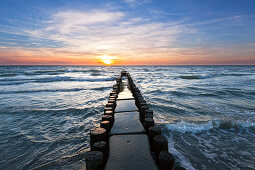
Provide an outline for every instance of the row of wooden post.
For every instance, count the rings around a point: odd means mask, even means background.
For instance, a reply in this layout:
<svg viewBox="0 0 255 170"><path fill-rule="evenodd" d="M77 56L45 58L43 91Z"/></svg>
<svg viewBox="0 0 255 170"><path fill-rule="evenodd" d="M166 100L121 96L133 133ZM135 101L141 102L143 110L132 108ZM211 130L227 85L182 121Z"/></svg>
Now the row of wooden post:
<svg viewBox="0 0 255 170"><path fill-rule="evenodd" d="M122 74L120 74L120 76L116 79L116 83L117 84L113 85L113 90L110 94L108 102L105 106L104 109L104 115L103 113L102 118L99 129L98 127L97 127L90 130L90 141L91 151L87 152L86 157L86 169L89 170L101 170L105 167L104 166L107 161L109 152L109 143L108 143L110 130L113 125L114 121L114 110L116 106L116 102L120 88L122 80L121 81Z"/></svg>

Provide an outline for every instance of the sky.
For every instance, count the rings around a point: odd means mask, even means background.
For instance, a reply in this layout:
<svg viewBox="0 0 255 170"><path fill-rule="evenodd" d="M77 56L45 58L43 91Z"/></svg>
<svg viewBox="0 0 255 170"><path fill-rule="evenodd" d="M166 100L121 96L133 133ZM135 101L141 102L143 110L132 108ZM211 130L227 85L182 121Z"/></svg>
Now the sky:
<svg viewBox="0 0 255 170"><path fill-rule="evenodd" d="M100 65L104 64L125 65L244 65L255 65L255 0L146 0L76 0L0 0L0 65Z"/></svg>

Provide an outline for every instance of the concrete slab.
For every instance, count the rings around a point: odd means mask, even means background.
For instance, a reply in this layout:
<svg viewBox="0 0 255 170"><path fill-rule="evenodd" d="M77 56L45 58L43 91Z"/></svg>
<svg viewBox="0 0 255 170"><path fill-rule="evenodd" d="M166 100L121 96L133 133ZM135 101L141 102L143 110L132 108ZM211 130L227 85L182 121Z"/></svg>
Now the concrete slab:
<svg viewBox="0 0 255 170"><path fill-rule="evenodd" d="M127 86L125 86L123 90L124 91L121 91L118 95L117 101L118 100L133 99L134 99L134 98L131 91L129 90Z"/></svg>
<svg viewBox="0 0 255 170"><path fill-rule="evenodd" d="M139 112L120 112L122 113L117 113L114 115L115 119L115 121L113 127L111 128L110 135L117 135L134 134L145 134L145 131L139 119Z"/></svg>
<svg viewBox="0 0 255 170"><path fill-rule="evenodd" d="M128 83L128 79L122 79L122 83L125 85L129 84Z"/></svg>
<svg viewBox="0 0 255 170"><path fill-rule="evenodd" d="M109 138L109 157L107 163L105 167L105 170L144 170L157 170L157 168L154 161L151 156L150 152L148 139L147 135L139 134L141 135L115 135Z"/></svg>
<svg viewBox="0 0 255 170"><path fill-rule="evenodd" d="M115 113L118 112L124 112L133 111L137 111L138 109L135 104L135 100L117 100L116 103Z"/></svg>

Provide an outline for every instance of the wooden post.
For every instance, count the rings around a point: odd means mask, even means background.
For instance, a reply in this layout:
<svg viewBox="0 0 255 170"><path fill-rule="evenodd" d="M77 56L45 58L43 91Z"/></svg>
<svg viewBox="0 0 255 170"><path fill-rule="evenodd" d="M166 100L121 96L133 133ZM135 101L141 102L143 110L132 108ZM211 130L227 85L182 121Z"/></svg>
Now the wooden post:
<svg viewBox="0 0 255 170"><path fill-rule="evenodd" d="M109 103L113 103L115 108L116 106L116 100L109 99L108 102Z"/></svg>
<svg viewBox="0 0 255 170"><path fill-rule="evenodd" d="M153 118L153 111L149 109L145 110L145 112L142 112L141 110L140 115L140 120L143 124L144 122L146 117L147 118Z"/></svg>
<svg viewBox="0 0 255 170"><path fill-rule="evenodd" d="M104 113L107 111L113 111L115 109L112 107L104 107Z"/></svg>
<svg viewBox="0 0 255 170"><path fill-rule="evenodd" d="M103 141L107 142L108 141L107 139L108 137L106 129L102 128L95 128L91 130L90 131L90 146L92 147L94 143L99 141Z"/></svg>
<svg viewBox="0 0 255 170"><path fill-rule="evenodd" d="M147 106L147 103L146 102L143 102L139 103L139 105L140 107L145 106Z"/></svg>
<svg viewBox="0 0 255 170"><path fill-rule="evenodd" d="M103 121L100 123L100 127L106 129L107 133L110 131L111 125L109 121Z"/></svg>
<svg viewBox="0 0 255 170"><path fill-rule="evenodd" d="M113 116L111 115L102 115L102 121L109 121L111 126L113 125L114 121Z"/></svg>
<svg viewBox="0 0 255 170"><path fill-rule="evenodd" d="M99 142L94 143L92 150L95 151L99 151L103 153L104 163L106 163L108 156L108 148L107 143L103 141L99 141Z"/></svg>
<svg viewBox="0 0 255 170"><path fill-rule="evenodd" d="M118 92L119 90L119 88L118 87L114 87L113 90L113 91Z"/></svg>
<svg viewBox="0 0 255 170"><path fill-rule="evenodd" d="M161 135L162 131L161 133L161 128L157 126L153 126L149 128L149 138L151 146L153 146L153 140L155 136L160 135ZM154 150L154 148L152 147L153 152Z"/></svg>
<svg viewBox="0 0 255 170"><path fill-rule="evenodd" d="M162 151L168 151L168 142L166 137L162 135L158 135L154 137L154 140L153 144L154 150L156 154L156 159L157 161L159 157L159 153Z"/></svg>
<svg viewBox="0 0 255 170"><path fill-rule="evenodd" d="M161 151L159 155L159 170L168 170L173 168L174 166L174 158L172 154L167 151Z"/></svg>
<svg viewBox="0 0 255 170"><path fill-rule="evenodd" d="M145 118L144 127L146 131L147 135L149 131L150 126L151 127L154 126L154 119L152 118Z"/></svg>
<svg viewBox="0 0 255 170"><path fill-rule="evenodd" d="M110 96L114 94L117 94L117 92L112 92L111 91Z"/></svg>
<svg viewBox="0 0 255 170"><path fill-rule="evenodd" d="M149 106L142 106L140 110L139 108L140 112L140 121L143 123L145 120L145 113L150 113L150 112L154 113L147 107Z"/></svg>
<svg viewBox="0 0 255 170"><path fill-rule="evenodd" d="M107 110L109 111L106 111L105 110L104 115L112 115L114 118L114 112L111 110Z"/></svg>
<svg viewBox="0 0 255 170"><path fill-rule="evenodd" d="M102 170L103 168L103 153L99 151L90 151L88 152L87 153L85 158L86 162L86 170Z"/></svg>
<svg viewBox="0 0 255 170"><path fill-rule="evenodd" d="M109 100L115 100L116 102L117 97L111 96L110 95Z"/></svg>
<svg viewBox="0 0 255 170"><path fill-rule="evenodd" d="M141 106L141 108L140 109L144 116L145 113L145 109L146 110L150 108L146 105L147 106Z"/></svg>
<svg viewBox="0 0 255 170"><path fill-rule="evenodd" d="M106 107L110 107L114 109L115 107L114 103L108 103L107 102Z"/></svg>

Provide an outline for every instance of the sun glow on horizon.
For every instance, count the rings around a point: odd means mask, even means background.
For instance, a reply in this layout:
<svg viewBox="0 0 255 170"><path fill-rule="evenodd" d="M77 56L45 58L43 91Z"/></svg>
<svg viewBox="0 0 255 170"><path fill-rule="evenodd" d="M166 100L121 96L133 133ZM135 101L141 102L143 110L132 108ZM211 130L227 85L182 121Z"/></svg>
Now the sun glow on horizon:
<svg viewBox="0 0 255 170"><path fill-rule="evenodd" d="M113 60L117 58L116 57L105 55L101 56L99 56L101 62L107 65L113 64L115 61Z"/></svg>

